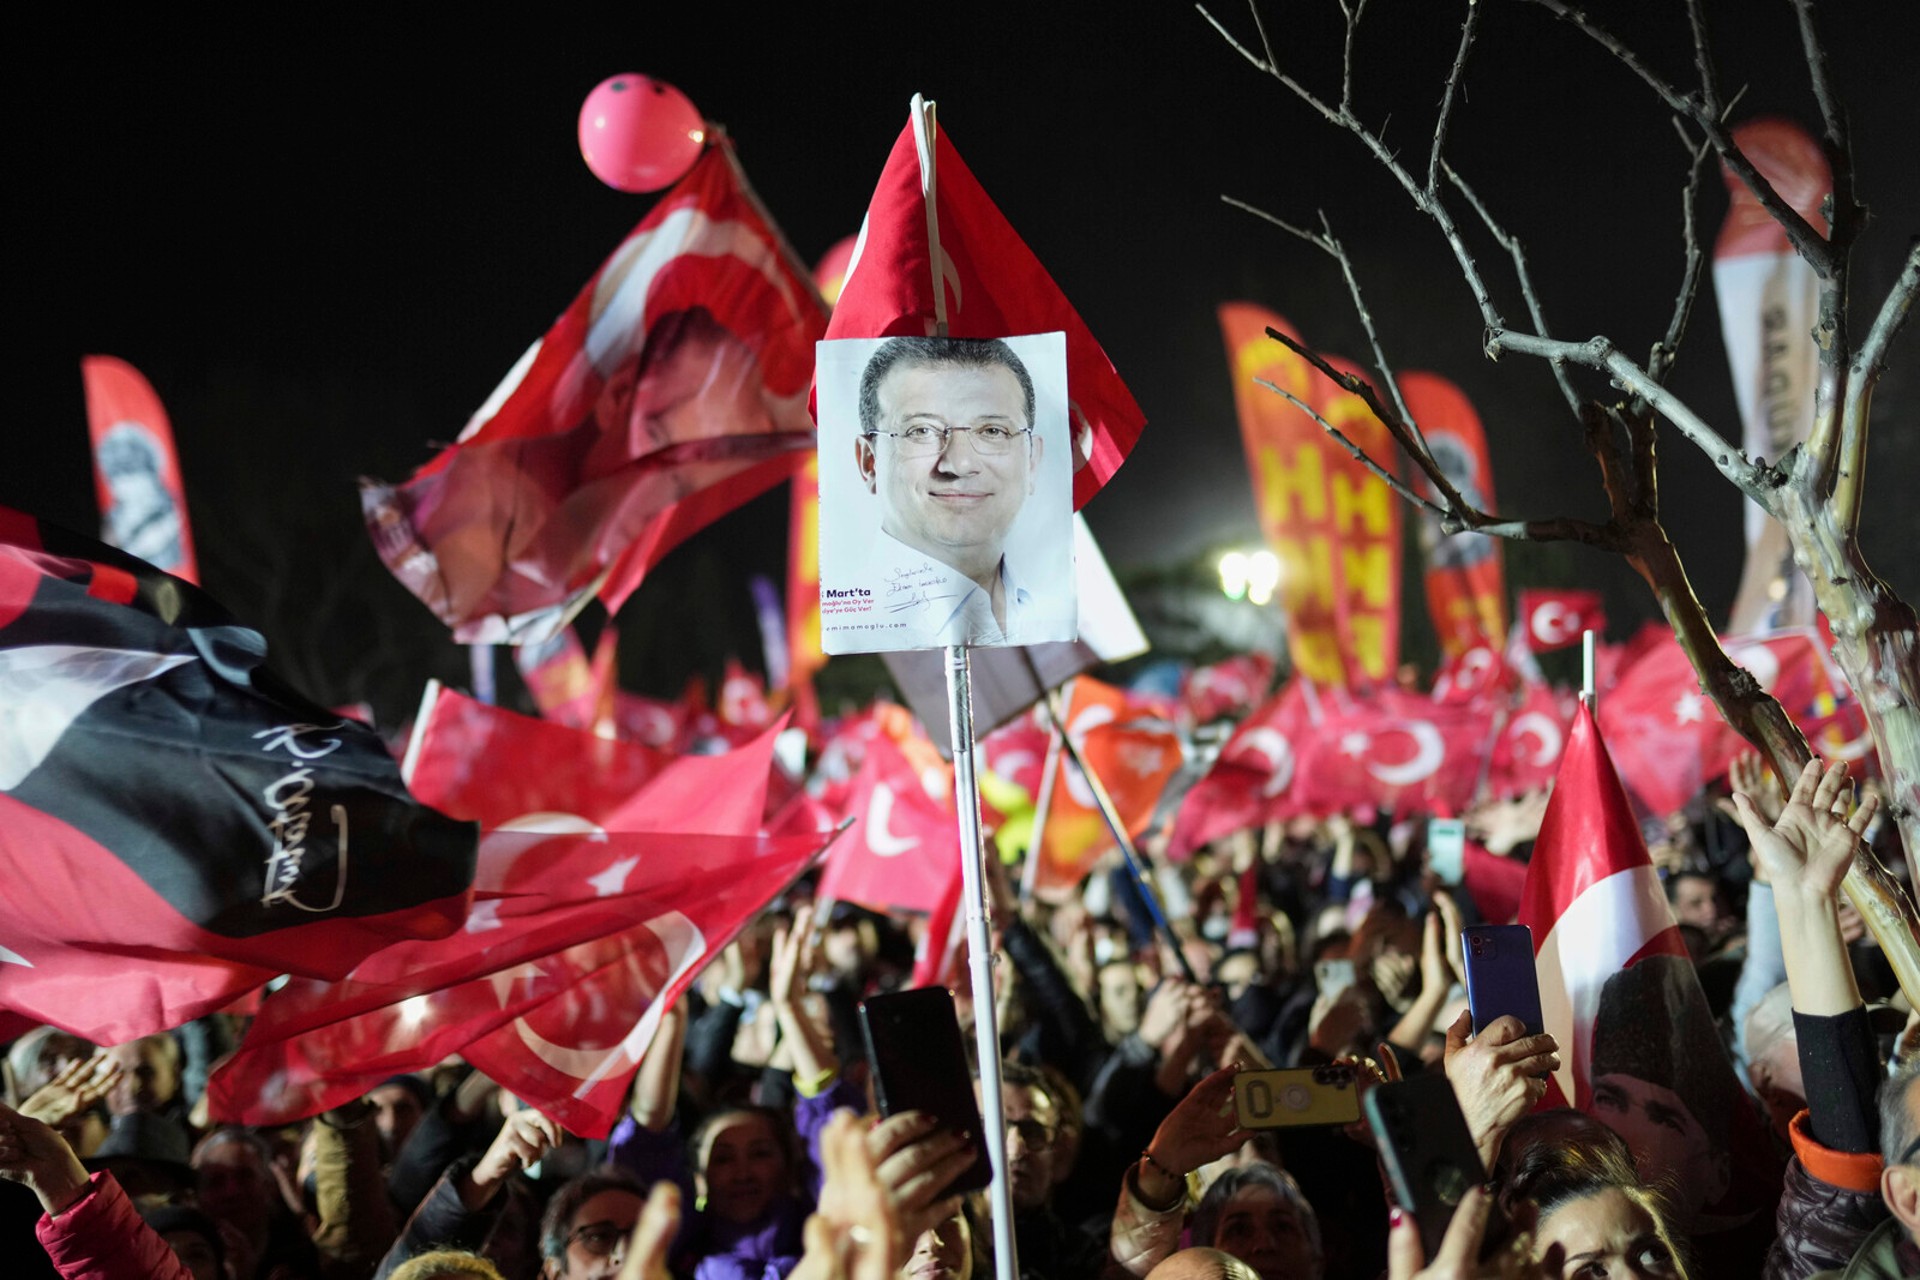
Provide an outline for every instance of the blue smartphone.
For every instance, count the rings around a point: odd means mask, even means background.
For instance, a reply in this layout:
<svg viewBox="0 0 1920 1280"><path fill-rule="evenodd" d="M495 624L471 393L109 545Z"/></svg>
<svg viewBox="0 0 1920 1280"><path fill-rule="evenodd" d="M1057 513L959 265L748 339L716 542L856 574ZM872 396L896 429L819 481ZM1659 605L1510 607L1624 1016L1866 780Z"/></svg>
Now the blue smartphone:
<svg viewBox="0 0 1920 1280"><path fill-rule="evenodd" d="M1529 926L1513 924L1509 925L1477 925L1464 928L1461 934L1468 1000L1475 1035L1500 1016L1511 1014L1521 1020L1530 1036L1545 1031L1541 1007L1532 935Z"/></svg>

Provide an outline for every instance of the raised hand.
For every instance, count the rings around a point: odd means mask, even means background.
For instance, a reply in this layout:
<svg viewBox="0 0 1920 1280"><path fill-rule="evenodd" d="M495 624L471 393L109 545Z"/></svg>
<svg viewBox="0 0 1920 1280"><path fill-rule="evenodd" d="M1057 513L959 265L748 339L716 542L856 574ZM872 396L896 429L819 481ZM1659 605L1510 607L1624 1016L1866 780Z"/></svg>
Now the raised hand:
<svg viewBox="0 0 1920 1280"><path fill-rule="evenodd" d="M489 1148L463 1181L459 1193L469 1211L475 1211L489 1202L513 1173L539 1162L547 1152L558 1146L565 1138L559 1123L539 1112L527 1107L508 1116Z"/></svg>
<svg viewBox="0 0 1920 1280"><path fill-rule="evenodd" d="M1527 1036L1523 1022L1509 1014L1493 1020L1479 1035L1470 1037L1472 1020L1470 1012L1463 1012L1448 1031L1443 1070L1455 1093L1485 1165L1491 1169L1503 1137L1512 1124L1538 1104L1547 1088L1545 1076L1561 1066L1556 1042L1550 1034Z"/></svg>
<svg viewBox="0 0 1920 1280"><path fill-rule="evenodd" d="M1238 1149L1247 1136L1238 1126L1233 1097L1234 1078L1241 1067L1237 1063L1217 1070L1196 1083L1164 1119L1149 1144L1137 1170L1142 1192L1154 1203L1168 1203L1180 1186L1175 1180Z"/></svg>
<svg viewBox="0 0 1920 1280"><path fill-rule="evenodd" d="M1777 779L1758 753L1749 751L1736 756L1730 767L1730 781L1735 792L1746 794L1755 804L1764 819L1770 824L1778 820L1786 804L1786 798Z"/></svg>
<svg viewBox="0 0 1920 1280"><path fill-rule="evenodd" d="M615 1280L672 1280L667 1258L680 1225L681 1211L681 1192L676 1184L667 1179L654 1184L635 1226Z"/></svg>
<svg viewBox="0 0 1920 1280"><path fill-rule="evenodd" d="M122 1068L102 1051L89 1058L70 1062L50 1080L22 1103L20 1113L57 1129L75 1116L90 1109L104 1099L122 1075Z"/></svg>
<svg viewBox="0 0 1920 1280"><path fill-rule="evenodd" d="M1734 801L1740 820L1748 835L1757 866L1775 886L1776 893L1796 893L1800 896L1833 900L1854 858L1859 840L1877 809L1879 797L1869 794L1849 820L1846 811L1850 793L1845 762L1835 762L1823 771L1817 758L1805 765L1776 821L1767 822L1759 801L1744 791L1735 791Z"/></svg>
<svg viewBox="0 0 1920 1280"><path fill-rule="evenodd" d="M803 1255L789 1280L889 1280L908 1258L914 1237L907 1234L862 1129L864 1124L849 1111L837 1112L820 1135L820 1152L824 1178L818 1209L806 1222L803 1235Z"/></svg>
<svg viewBox="0 0 1920 1280"><path fill-rule="evenodd" d="M1419 1223L1410 1215L1394 1210L1388 1245L1388 1280L1553 1280L1556 1273L1531 1260L1529 1242L1524 1236L1483 1262L1478 1260L1493 1208L1493 1199L1483 1187L1470 1188L1458 1204L1434 1260L1424 1259Z"/></svg>
<svg viewBox="0 0 1920 1280"><path fill-rule="evenodd" d="M22 1183L35 1192L48 1215L59 1215L84 1193L88 1184L88 1174L73 1150L53 1128L40 1120L0 1104L0 1178Z"/></svg>
<svg viewBox="0 0 1920 1280"><path fill-rule="evenodd" d="M926 1113L907 1110L870 1128L865 1136L868 1157L874 1162L877 1178L890 1196L905 1240L912 1241L958 1212L959 1196L940 1196L973 1162L977 1158L968 1135L936 1128L936 1118Z"/></svg>

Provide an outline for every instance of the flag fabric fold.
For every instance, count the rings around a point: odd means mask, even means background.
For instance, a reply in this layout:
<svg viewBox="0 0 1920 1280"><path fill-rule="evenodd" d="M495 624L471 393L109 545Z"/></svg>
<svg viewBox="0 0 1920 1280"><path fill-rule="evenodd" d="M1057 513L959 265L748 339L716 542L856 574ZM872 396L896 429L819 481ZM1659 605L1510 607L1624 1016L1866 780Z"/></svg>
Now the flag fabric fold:
<svg viewBox="0 0 1920 1280"><path fill-rule="evenodd" d="M826 333L827 339L935 334L936 314L944 310L951 338L998 338L1062 330L1066 337L1070 429L1073 438L1074 506L1078 510L1110 479L1139 439L1145 418L1096 339L1058 286L964 164L944 129L933 130L934 194L940 256L939 277L945 296L936 305L930 223L914 127L911 121L898 137L881 173Z"/></svg>
<svg viewBox="0 0 1920 1280"><path fill-rule="evenodd" d="M102 517L102 540L187 582L198 584L197 561L188 516L185 490L168 414L148 380L132 365L112 356L92 355L81 360L97 495Z"/></svg>
<svg viewBox="0 0 1920 1280"><path fill-rule="evenodd" d="M265 643L195 587L99 543L0 509L0 882L0 1003L104 1043L117 1043L190 1020L285 972L337 979L372 951L399 939L448 935L463 919L474 864L475 830L415 802L378 734L302 698L265 669Z"/></svg>
<svg viewBox="0 0 1920 1280"><path fill-rule="evenodd" d="M388 569L466 642L532 643L549 637L595 593L616 611L653 565L684 537L791 475L813 448L813 428L806 406L814 344L825 328L824 305L748 187L723 139L643 219L451 445L400 486L362 481L362 514Z"/></svg>

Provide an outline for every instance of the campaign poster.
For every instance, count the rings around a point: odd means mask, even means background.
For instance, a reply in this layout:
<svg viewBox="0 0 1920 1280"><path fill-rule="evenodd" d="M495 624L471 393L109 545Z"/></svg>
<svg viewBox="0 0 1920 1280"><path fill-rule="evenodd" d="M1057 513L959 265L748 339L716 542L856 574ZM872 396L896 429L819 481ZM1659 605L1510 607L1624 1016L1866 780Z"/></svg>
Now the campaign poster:
<svg viewBox="0 0 1920 1280"><path fill-rule="evenodd" d="M1076 639L1070 444L1068 433L1064 334L1058 332L998 339L904 337L823 341L816 346L819 444L821 638L826 654L883 652L951 646L1020 646Z"/></svg>

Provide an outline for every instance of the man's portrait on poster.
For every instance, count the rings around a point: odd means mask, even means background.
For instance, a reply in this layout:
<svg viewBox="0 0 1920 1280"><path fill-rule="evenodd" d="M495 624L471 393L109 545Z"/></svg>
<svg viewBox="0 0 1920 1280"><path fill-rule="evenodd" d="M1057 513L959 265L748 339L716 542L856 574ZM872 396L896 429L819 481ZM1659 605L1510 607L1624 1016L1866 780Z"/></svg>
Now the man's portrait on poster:
<svg viewBox="0 0 1920 1280"><path fill-rule="evenodd" d="M1070 465L1066 427L1064 339L1057 333L1002 339L889 338L824 342L819 346L822 637L828 654L971 645L1023 645L1075 638Z"/></svg>

